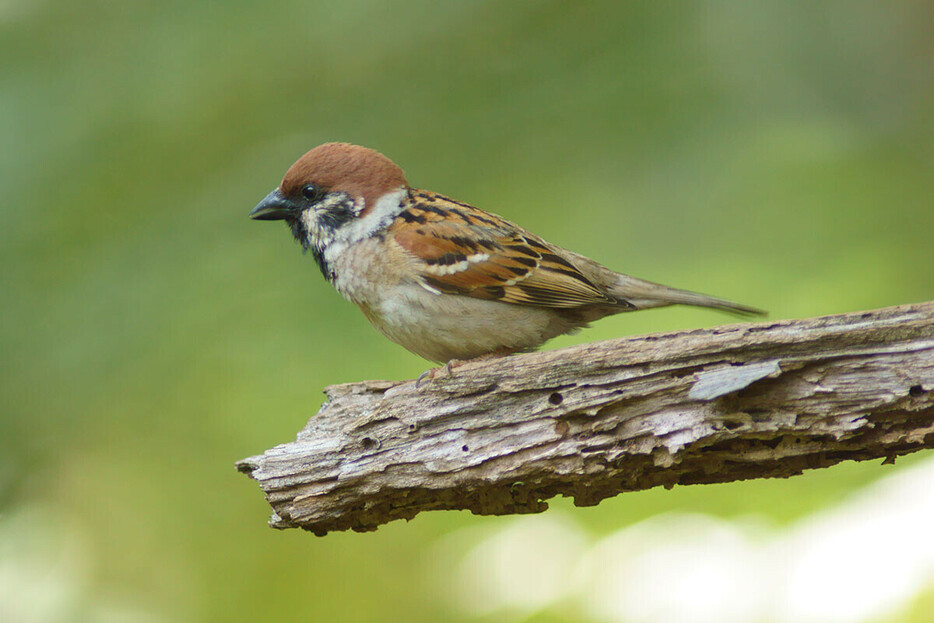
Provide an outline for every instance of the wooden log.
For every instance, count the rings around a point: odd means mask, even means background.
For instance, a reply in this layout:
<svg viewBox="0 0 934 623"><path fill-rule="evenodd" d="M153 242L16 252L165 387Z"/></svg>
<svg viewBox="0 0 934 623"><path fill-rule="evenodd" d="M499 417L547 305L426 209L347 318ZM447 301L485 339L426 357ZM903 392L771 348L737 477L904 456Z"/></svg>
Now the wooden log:
<svg viewBox="0 0 934 623"><path fill-rule="evenodd" d="M300 527L321 535L333 530L372 530L384 523L434 509L467 509L477 514L531 513L546 510L545 500L556 495L571 496L577 505L592 505L623 492L655 487L791 476L846 460L887 459L934 446L934 302L807 319L729 325L708 329L639 336L465 364L415 386L414 382L367 381L327 387L327 401L292 441L238 462L238 468L259 483L274 511L270 524L277 528Z"/></svg>

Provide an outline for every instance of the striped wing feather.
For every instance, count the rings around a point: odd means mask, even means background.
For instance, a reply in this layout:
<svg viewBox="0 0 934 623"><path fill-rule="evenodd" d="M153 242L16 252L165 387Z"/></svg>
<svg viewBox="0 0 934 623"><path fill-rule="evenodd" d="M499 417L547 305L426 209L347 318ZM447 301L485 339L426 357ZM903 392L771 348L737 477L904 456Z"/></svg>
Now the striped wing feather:
<svg viewBox="0 0 934 623"><path fill-rule="evenodd" d="M558 308L572 308L596 304L621 304L590 281L554 247L514 224L499 217L428 191L412 190L409 195L407 206L391 227L392 238L420 262L420 276L425 287L441 293L462 295L519 304Z"/></svg>

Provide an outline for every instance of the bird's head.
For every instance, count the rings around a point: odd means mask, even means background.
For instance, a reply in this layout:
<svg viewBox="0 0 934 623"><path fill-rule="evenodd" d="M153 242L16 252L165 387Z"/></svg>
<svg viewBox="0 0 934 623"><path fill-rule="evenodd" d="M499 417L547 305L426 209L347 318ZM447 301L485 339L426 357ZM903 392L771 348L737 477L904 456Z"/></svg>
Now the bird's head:
<svg viewBox="0 0 934 623"><path fill-rule="evenodd" d="M386 157L372 149L345 143L325 143L306 153L289 168L279 186L263 199L250 213L250 217L257 220L285 220L296 238L305 248L320 254L335 241L348 242L371 234L381 225L382 217L379 213L391 211L391 206L379 206L384 201L393 201L397 206L407 186L403 170Z"/></svg>

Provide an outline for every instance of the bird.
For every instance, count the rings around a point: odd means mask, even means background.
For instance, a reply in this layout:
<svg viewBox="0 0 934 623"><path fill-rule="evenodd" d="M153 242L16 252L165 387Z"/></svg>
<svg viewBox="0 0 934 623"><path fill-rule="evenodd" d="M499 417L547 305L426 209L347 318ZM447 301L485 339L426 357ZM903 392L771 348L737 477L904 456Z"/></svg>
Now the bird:
<svg viewBox="0 0 934 623"><path fill-rule="evenodd" d="M373 149L342 142L329 142L311 149L290 166L278 186L248 213L254 220L284 220L296 240L312 255L322 274L344 298L357 305L373 326L385 337L428 361L450 365L533 350L556 336L575 332L598 319L620 313L679 304L713 308L744 316L765 314L762 310L694 292L669 287L610 270L590 258L551 243L505 218L440 194L410 186L402 169L386 156Z"/></svg>

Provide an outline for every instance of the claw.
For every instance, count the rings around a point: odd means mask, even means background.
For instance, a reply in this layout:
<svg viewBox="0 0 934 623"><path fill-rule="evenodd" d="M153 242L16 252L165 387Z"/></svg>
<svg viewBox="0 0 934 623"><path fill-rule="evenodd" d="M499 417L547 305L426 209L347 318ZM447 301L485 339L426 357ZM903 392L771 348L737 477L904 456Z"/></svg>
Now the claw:
<svg viewBox="0 0 934 623"><path fill-rule="evenodd" d="M433 378L435 372L438 368L430 368L422 373L417 379L415 383L416 390L420 388L422 382L426 377Z"/></svg>
<svg viewBox="0 0 934 623"><path fill-rule="evenodd" d="M480 361L502 357L510 355L514 350L503 350L490 353L471 359L464 360L460 359L451 359L445 365L429 369L422 373L415 382L416 389L420 389L423 379L433 379L440 369L444 369L450 379L453 375L453 369L472 361Z"/></svg>
<svg viewBox="0 0 934 623"><path fill-rule="evenodd" d="M443 366L441 366L429 369L422 373L415 382L416 389L421 388L422 381L426 379L432 380L438 372L443 369L450 378L453 374L453 368L454 368L466 362L462 360L452 359Z"/></svg>

